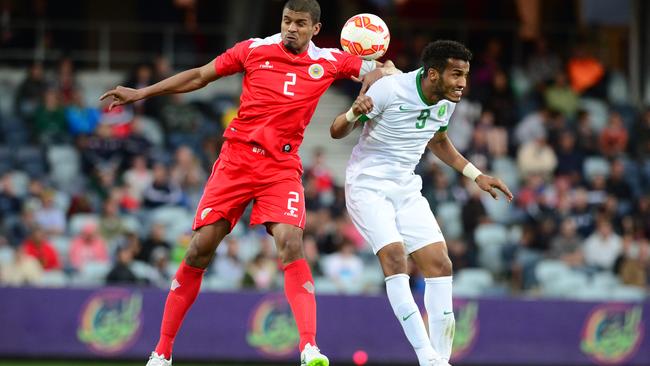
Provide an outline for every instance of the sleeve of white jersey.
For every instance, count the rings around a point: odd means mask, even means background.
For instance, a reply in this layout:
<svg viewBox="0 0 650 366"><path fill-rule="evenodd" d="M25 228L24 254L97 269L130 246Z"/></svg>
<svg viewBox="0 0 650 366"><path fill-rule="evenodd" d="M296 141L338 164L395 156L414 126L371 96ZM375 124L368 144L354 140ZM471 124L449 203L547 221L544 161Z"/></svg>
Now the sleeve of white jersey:
<svg viewBox="0 0 650 366"><path fill-rule="evenodd" d="M392 82L392 77L386 76L378 80L372 85L370 87L366 93L372 100L373 104L373 109L368 114L362 115L359 119L359 121L364 122L381 114L387 107L390 103L393 91Z"/></svg>

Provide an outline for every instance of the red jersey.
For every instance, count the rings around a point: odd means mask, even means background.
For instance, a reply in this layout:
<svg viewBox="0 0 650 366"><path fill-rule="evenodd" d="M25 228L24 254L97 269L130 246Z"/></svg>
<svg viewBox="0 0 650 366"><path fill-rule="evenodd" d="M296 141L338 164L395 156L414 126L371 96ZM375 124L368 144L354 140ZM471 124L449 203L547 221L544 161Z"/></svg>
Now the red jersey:
<svg viewBox="0 0 650 366"><path fill-rule="evenodd" d="M244 71L239 111L225 132L224 137L230 140L259 145L269 155L279 161L294 160L300 167L300 160L297 153L303 138L305 129L312 117L320 97L324 93L334 80L342 78L359 77L362 64L362 59L336 49L320 49L310 42L307 51L298 55L293 54L284 47L279 34L263 39L251 39L238 43L215 59L214 64L216 72L220 77Z"/></svg>

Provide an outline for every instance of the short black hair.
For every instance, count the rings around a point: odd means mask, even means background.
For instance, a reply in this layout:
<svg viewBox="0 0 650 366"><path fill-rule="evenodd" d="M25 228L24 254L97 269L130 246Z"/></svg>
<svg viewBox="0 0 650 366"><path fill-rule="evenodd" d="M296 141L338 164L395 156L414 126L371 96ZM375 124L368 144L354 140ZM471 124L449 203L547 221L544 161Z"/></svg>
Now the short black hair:
<svg viewBox="0 0 650 366"><path fill-rule="evenodd" d="M470 50L468 49L462 44L458 42L450 40L437 40L437 41L429 43L422 52L421 59L425 72L430 68L433 68L440 73L444 72L444 70L448 62L448 59L457 59L469 62L473 56Z"/></svg>
<svg viewBox="0 0 650 366"><path fill-rule="evenodd" d="M309 13L313 24L320 22L321 9L318 1L314 0L288 0L283 7L296 12L302 12Z"/></svg>

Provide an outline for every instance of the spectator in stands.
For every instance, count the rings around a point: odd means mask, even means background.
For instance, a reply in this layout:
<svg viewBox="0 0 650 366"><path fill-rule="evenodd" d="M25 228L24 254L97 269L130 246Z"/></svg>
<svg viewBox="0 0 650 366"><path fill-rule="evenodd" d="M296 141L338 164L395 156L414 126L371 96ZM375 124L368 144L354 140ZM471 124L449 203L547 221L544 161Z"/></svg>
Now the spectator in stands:
<svg viewBox="0 0 650 366"><path fill-rule="evenodd" d="M106 283L113 285L126 285L139 283L139 280L131 268L131 263L132 265L134 255L133 250L130 246L124 245L118 247L116 255L116 261L114 265L107 275L106 278Z"/></svg>
<svg viewBox="0 0 650 366"><path fill-rule="evenodd" d="M218 254L214 262L213 267L215 270L217 276L221 278L226 278L234 283L237 289L241 286L244 276L245 270L245 266L239 258L239 241L233 234L226 237L225 242L226 252L223 254Z"/></svg>
<svg viewBox="0 0 650 366"><path fill-rule="evenodd" d="M143 63L138 65L137 65L127 81L122 85L137 89L146 87L155 83L152 67L149 64ZM141 100L133 104L134 111L136 115L141 115L143 114L151 116L157 116L152 107L153 103L149 100Z"/></svg>
<svg viewBox="0 0 650 366"><path fill-rule="evenodd" d="M58 92L62 99L62 104L66 106L73 103L74 96L78 89L76 77L73 63L71 59L66 57L61 60L58 66L56 81Z"/></svg>
<svg viewBox="0 0 650 366"><path fill-rule="evenodd" d="M323 272L320 263L320 255L316 241L314 237L310 235L305 235L303 239L303 245L305 254L305 258L309 264L314 276L322 276Z"/></svg>
<svg viewBox="0 0 650 366"><path fill-rule="evenodd" d="M201 116L198 109L192 104L184 102L182 94L171 94L169 99L169 103L165 104L162 108L161 113L161 120L163 129L167 137L167 144L172 148L184 143L188 143L191 145L197 145L198 141L195 135L198 132L201 125Z"/></svg>
<svg viewBox="0 0 650 366"><path fill-rule="evenodd" d="M171 180L167 167L161 163L155 163L153 167L153 180L150 186L146 188L143 194L143 204L145 208L154 208L166 205L184 205L184 199L183 192L179 186Z"/></svg>
<svg viewBox="0 0 650 366"><path fill-rule="evenodd" d="M35 215L35 219L39 226L44 230L47 235L60 235L65 232L66 222L65 212L55 204L56 190L48 189L43 191L40 198L41 200L41 207L36 210Z"/></svg>
<svg viewBox="0 0 650 366"><path fill-rule="evenodd" d="M45 78L43 66L40 62L35 62L30 67L25 78L18 87L15 94L14 111L16 115L26 120L31 120L35 112L43 99L47 85Z"/></svg>
<svg viewBox="0 0 650 366"><path fill-rule="evenodd" d="M181 146L176 149L174 161L170 174L171 180L181 188L190 201L190 207L196 207L203 191L203 185L208 176L202 167L199 160L189 146Z"/></svg>
<svg viewBox="0 0 650 366"><path fill-rule="evenodd" d="M156 248L151 254L153 268L156 270L155 283L156 286L166 289L169 285L174 275L174 270L170 266L170 252L162 248Z"/></svg>
<svg viewBox="0 0 650 366"><path fill-rule="evenodd" d="M36 141L44 145L58 143L62 143L68 141L69 137L64 107L59 103L60 96L56 89L49 89L44 93L43 100L43 104L36 109L34 116L34 131Z"/></svg>
<svg viewBox="0 0 650 366"><path fill-rule="evenodd" d="M256 255L252 262L248 264L243 280L243 286L247 288L254 288L258 290L269 290L276 287L276 281L278 274L278 265L276 260L264 252L266 251L262 251Z"/></svg>
<svg viewBox="0 0 650 366"><path fill-rule="evenodd" d="M491 110L494 115L494 125L510 129L516 124L516 109L514 96L511 88L507 74L502 70L497 70L493 78L489 95L485 104L485 109Z"/></svg>
<svg viewBox="0 0 650 366"><path fill-rule="evenodd" d="M621 207L622 209L627 210L631 209L631 204L634 197L632 188L626 180L625 167L624 163L622 159L615 159L610 166L610 174L606 181L606 192L616 197L625 207Z"/></svg>
<svg viewBox="0 0 650 366"><path fill-rule="evenodd" d="M549 49L547 40L543 38L536 39L534 52L529 57L526 69L526 74L530 80L535 85L540 84L544 84L553 80L553 77L561 70L562 64L560 58L553 51Z"/></svg>
<svg viewBox="0 0 650 366"><path fill-rule="evenodd" d="M338 251L329 255L323 259L323 271L326 277L333 281L341 292L354 293L358 292L363 288L359 287L363 273L364 266L362 261L357 254L353 243L348 240L344 240L341 245Z"/></svg>
<svg viewBox="0 0 650 366"><path fill-rule="evenodd" d="M601 217L598 221L596 231L586 239L583 249L584 252L585 264L593 268L601 270L612 271L616 260L622 252L622 240L620 236L613 231L612 225L609 219L605 217Z"/></svg>
<svg viewBox="0 0 650 366"><path fill-rule="evenodd" d="M171 250L172 246L167 242L166 237L166 228L164 224L160 223L154 223L151 227L150 232L148 236L141 244L141 248L135 259L151 264L153 263L152 253L157 249L161 248L169 254Z"/></svg>
<svg viewBox="0 0 650 366"><path fill-rule="evenodd" d="M101 215L99 219L99 232L101 237L106 240L111 248L113 243L124 235L128 230L124 220L120 214L119 209L119 202L116 198L108 197L103 203Z"/></svg>
<svg viewBox="0 0 650 366"><path fill-rule="evenodd" d="M607 157L617 157L622 155L626 150L629 138L627 130L625 127L624 122L620 114L612 111L609 116L608 125L601 131L600 138L600 152Z"/></svg>
<svg viewBox="0 0 650 366"><path fill-rule="evenodd" d="M310 166L305 169L305 174L315 180L316 189L319 195L323 198L323 196L327 196L326 201L331 202L333 191L333 176L330 168L326 165L325 158L325 150L321 147L316 147L313 151L312 158Z"/></svg>
<svg viewBox="0 0 650 366"><path fill-rule="evenodd" d="M579 98L577 93L572 89L568 83L567 78L565 73L561 71L556 74L554 80L553 84L546 88L544 95L546 105L551 109L562 113L566 118L570 118L574 117L578 109L579 103Z"/></svg>
<svg viewBox="0 0 650 366"><path fill-rule="evenodd" d="M130 168L124 172L122 178L128 185L130 194L139 201L142 201L143 192L153 183L153 172L149 169L146 156L138 155L132 159Z"/></svg>
<svg viewBox="0 0 650 366"><path fill-rule="evenodd" d="M11 174L7 173L0 176L0 225L9 217L18 215L20 213L22 205L22 200L16 193L13 180Z"/></svg>
<svg viewBox="0 0 650 366"><path fill-rule="evenodd" d="M534 140L527 142L520 146L517 155L517 162L519 170L522 176L525 177L532 174L538 174L542 176L546 179L550 178L557 165L557 158L552 148L548 145L545 132L536 136Z"/></svg>
<svg viewBox="0 0 650 366"><path fill-rule="evenodd" d="M73 136L84 135L89 135L93 134L99 122L101 115L100 111L96 108L86 106L81 91L75 91L72 97L72 101L65 109L65 114L69 133Z"/></svg>
<svg viewBox="0 0 650 366"><path fill-rule="evenodd" d="M549 254L549 258L563 261L566 264L571 267L578 268L584 266L584 258L582 250L582 241L577 232L577 226L575 222L572 218L567 218L562 221L559 234L552 240Z"/></svg>
<svg viewBox="0 0 650 366"><path fill-rule="evenodd" d="M27 253L22 249L17 249L11 262L0 265L0 285L19 286L31 285L33 286L38 284L43 274L43 268L37 258Z"/></svg>
<svg viewBox="0 0 650 366"><path fill-rule="evenodd" d="M579 110L577 113L577 119L575 131L578 149L587 156L599 155L598 144L599 139L598 134L593 127L591 117L588 111L584 110Z"/></svg>
<svg viewBox="0 0 650 366"><path fill-rule="evenodd" d="M617 272L623 284L645 288L648 282L648 272L650 268L650 244L647 239L643 238L639 240L635 240L629 236L623 239L623 254L619 259L617 263Z"/></svg>
<svg viewBox="0 0 650 366"><path fill-rule="evenodd" d="M594 213L590 205L588 197L588 193L586 189L582 187L575 189L573 196L573 208L571 211L570 217L576 222L577 230L581 237L585 238L590 235L594 231L595 227Z"/></svg>
<svg viewBox="0 0 650 366"><path fill-rule="evenodd" d="M28 238L24 241L20 250L24 250L25 253L37 259L45 271L58 270L62 270L62 263L56 250L52 244L48 241L46 232L40 226L34 226Z"/></svg>
<svg viewBox="0 0 650 366"><path fill-rule="evenodd" d="M647 165L650 160L650 108L647 108L635 124L633 139L634 143L634 152L636 153L636 157Z"/></svg>
<svg viewBox="0 0 650 366"><path fill-rule="evenodd" d="M567 176L573 184L579 183L582 179L582 171L584 160L584 154L576 147L576 138L574 133L568 130L565 130L560 133L558 145L556 152L558 164L554 173L558 176Z"/></svg>
<svg viewBox="0 0 650 366"><path fill-rule="evenodd" d="M100 123L97 127L94 134L90 136L84 136L78 139L78 148L80 149L82 161L82 170L88 172L92 172L98 167L112 166L117 167L121 165L123 157L122 147L123 147L122 141L114 136L113 131L108 123Z"/></svg>
<svg viewBox="0 0 650 366"><path fill-rule="evenodd" d="M81 229L80 233L75 237L71 241L69 254L71 267L77 271L81 271L85 265L91 262L96 263L108 263L109 259L106 241L100 235L98 231L98 225L94 222L87 222Z"/></svg>
<svg viewBox="0 0 650 366"><path fill-rule="evenodd" d="M551 116L551 111L547 108L542 108L542 109L534 111L528 114L520 121L517 124L514 131L514 140L517 145L520 145L535 139L536 137L546 133L546 127Z"/></svg>

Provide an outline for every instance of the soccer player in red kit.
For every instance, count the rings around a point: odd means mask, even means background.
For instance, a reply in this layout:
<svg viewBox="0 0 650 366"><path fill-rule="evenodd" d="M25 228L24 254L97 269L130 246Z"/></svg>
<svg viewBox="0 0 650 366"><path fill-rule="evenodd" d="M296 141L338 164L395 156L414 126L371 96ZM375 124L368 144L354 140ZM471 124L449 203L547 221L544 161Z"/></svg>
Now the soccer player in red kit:
<svg viewBox="0 0 650 366"><path fill-rule="evenodd" d="M218 159L214 165L198 207L193 225L194 233L188 251L173 280L165 305L159 341L146 366L171 366L172 345L183 319L198 294L204 271L214 256L216 247L235 225L249 202L254 201L250 225L263 224L274 238L284 268L285 294L292 310L300 336L301 364L309 366L327 366L329 362L316 346L316 305L312 275L303 254L302 235L305 222L304 194L301 182L302 166L298 153L305 129L311 119L320 97L336 78L360 78L363 82L362 90L375 80L395 69L390 62L383 65L370 61L365 61L336 49L322 49L315 46L310 39L320 31L320 8L317 0L289 0L283 8L281 33L262 39L251 39L236 44L207 65L185 71L142 89L118 87L104 94L100 99L113 98L110 108L157 95L194 91L221 77L244 72L240 110L224 134L225 141Z"/></svg>

